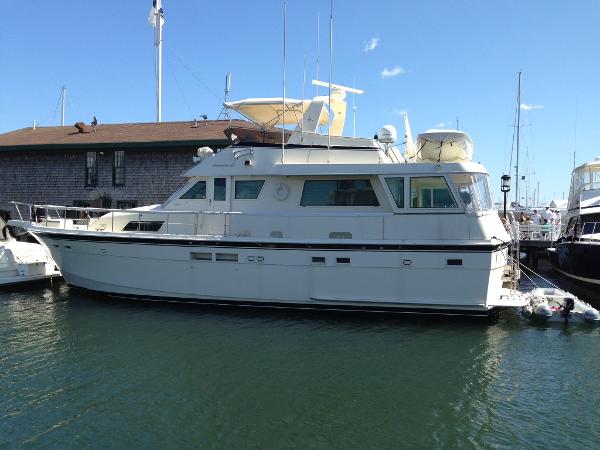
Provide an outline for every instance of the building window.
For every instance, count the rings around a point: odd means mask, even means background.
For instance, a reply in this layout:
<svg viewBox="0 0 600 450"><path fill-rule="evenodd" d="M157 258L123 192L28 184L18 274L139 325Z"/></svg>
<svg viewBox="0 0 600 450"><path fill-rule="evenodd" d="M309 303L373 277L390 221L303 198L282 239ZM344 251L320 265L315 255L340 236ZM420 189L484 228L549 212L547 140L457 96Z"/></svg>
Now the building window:
<svg viewBox="0 0 600 450"><path fill-rule="evenodd" d="M435 177L421 177L411 178L411 208L457 208L457 205L450 191L447 183L444 177L439 176Z"/></svg>
<svg viewBox="0 0 600 450"><path fill-rule="evenodd" d="M385 179L389 189L393 197L398 208L404 208L404 178L400 177L391 177Z"/></svg>
<svg viewBox="0 0 600 450"><path fill-rule="evenodd" d="M353 180L306 180L304 184L300 206L380 206L369 179L355 179Z"/></svg>
<svg viewBox="0 0 600 450"><path fill-rule="evenodd" d="M98 183L98 152L86 152L86 164L85 187L96 187Z"/></svg>
<svg viewBox="0 0 600 450"><path fill-rule="evenodd" d="M187 191L179 198L183 199L206 199L206 181L202 180L203 181L199 181Z"/></svg>
<svg viewBox="0 0 600 450"><path fill-rule="evenodd" d="M226 199L226 179L224 178L216 178L212 181L214 181L213 186L213 200L216 201L225 201Z"/></svg>
<svg viewBox="0 0 600 450"><path fill-rule="evenodd" d="M257 199L259 195L264 184L265 180L240 180L235 182L235 199Z"/></svg>
<svg viewBox="0 0 600 450"><path fill-rule="evenodd" d="M117 209L132 209L137 207L137 201L135 200L117 200L116 205Z"/></svg>
<svg viewBox="0 0 600 450"><path fill-rule="evenodd" d="M115 150L113 156L113 187L121 187L125 185L125 152L122 150Z"/></svg>

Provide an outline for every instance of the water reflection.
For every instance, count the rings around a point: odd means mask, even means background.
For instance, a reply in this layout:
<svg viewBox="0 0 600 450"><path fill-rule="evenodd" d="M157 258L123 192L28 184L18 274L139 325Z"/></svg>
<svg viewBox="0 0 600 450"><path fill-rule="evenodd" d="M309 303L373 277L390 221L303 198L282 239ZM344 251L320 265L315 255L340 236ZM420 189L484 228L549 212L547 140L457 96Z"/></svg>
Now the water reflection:
<svg viewBox="0 0 600 450"><path fill-rule="evenodd" d="M539 431L556 429L556 423L569 424L572 433L553 437L553 444L583 446L598 433L588 426L600 396L593 380L600 360L597 329L555 326L533 326L512 311L505 311L495 326L484 322L413 319L392 316L180 306L110 300L58 284L54 288L0 294L0 384L9 388L0 390L0 447L41 446L90 446L100 442L107 447L316 448L348 448L548 446L547 434Z"/></svg>

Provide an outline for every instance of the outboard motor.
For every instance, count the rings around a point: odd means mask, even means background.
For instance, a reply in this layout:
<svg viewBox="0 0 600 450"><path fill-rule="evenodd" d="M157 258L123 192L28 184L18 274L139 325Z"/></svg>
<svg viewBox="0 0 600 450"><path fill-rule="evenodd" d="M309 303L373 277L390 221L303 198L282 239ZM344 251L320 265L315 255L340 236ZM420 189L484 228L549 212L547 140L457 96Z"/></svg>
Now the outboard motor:
<svg viewBox="0 0 600 450"><path fill-rule="evenodd" d="M575 302L573 298L565 298L564 302L561 308L561 316L565 319L565 323L567 323L570 318L571 318L573 309L575 308Z"/></svg>

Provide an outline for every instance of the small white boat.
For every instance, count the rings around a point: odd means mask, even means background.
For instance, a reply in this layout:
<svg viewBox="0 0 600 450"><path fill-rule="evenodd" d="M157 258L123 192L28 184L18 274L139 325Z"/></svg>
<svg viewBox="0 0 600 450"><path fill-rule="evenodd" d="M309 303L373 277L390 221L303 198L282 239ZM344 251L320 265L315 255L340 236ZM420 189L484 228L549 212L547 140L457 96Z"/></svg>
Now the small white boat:
<svg viewBox="0 0 600 450"><path fill-rule="evenodd" d="M529 302L522 309L523 314L533 319L537 319L549 322L563 322L600 324L600 312L587 303L579 299L572 294L557 288L535 288L528 294Z"/></svg>
<svg viewBox="0 0 600 450"><path fill-rule="evenodd" d="M38 281L60 276L60 273L49 253L41 244L17 241L9 234L4 221L0 217L0 287L10 285Z"/></svg>

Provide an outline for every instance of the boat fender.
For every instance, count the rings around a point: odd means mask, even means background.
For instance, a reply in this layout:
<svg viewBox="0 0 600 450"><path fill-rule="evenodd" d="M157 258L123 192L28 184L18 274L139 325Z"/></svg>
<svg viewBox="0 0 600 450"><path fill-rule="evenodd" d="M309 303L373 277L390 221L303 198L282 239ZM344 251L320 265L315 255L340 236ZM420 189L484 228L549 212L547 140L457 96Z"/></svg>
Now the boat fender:
<svg viewBox="0 0 600 450"><path fill-rule="evenodd" d="M547 320L551 318L553 314L553 312L548 304L544 303L538 305L534 308L533 312L536 317L540 319Z"/></svg>
<svg viewBox="0 0 600 450"><path fill-rule="evenodd" d="M600 321L600 312L593 308L589 308L591 309L586 310L583 315L584 321L592 323L596 323Z"/></svg>
<svg viewBox="0 0 600 450"><path fill-rule="evenodd" d="M287 199L290 193L290 188L287 184L283 183L277 183L274 187L273 191L273 195L275 199L279 201L283 201Z"/></svg>

